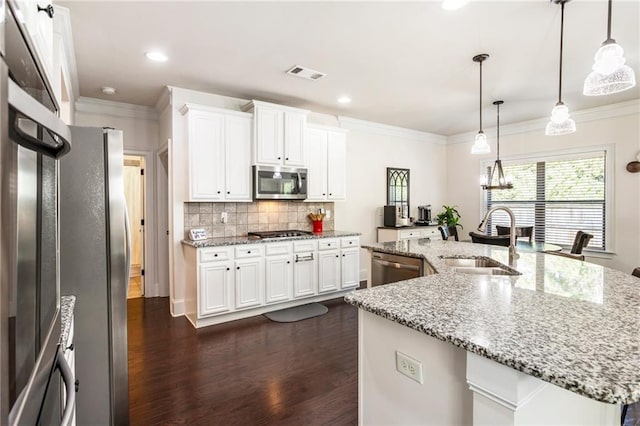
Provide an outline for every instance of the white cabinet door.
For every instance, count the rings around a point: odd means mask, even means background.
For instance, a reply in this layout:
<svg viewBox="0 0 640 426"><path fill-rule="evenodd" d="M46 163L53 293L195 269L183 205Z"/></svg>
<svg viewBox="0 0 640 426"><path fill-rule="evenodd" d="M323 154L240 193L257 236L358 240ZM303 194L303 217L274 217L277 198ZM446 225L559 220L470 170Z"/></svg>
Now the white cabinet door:
<svg viewBox="0 0 640 426"><path fill-rule="evenodd" d="M317 252L302 252L300 253L296 253L294 261L294 276L293 281L294 285L293 298L299 298L316 295L317 291L318 276L317 267Z"/></svg>
<svg viewBox="0 0 640 426"><path fill-rule="evenodd" d="M359 287L359 277L360 273L359 268L359 248L349 248L345 249L342 249L341 262L341 289L351 288Z"/></svg>
<svg viewBox="0 0 640 426"><path fill-rule="evenodd" d="M252 199L251 188L251 156L250 152L251 146L251 118L228 116L225 119L225 150L226 154L225 161L225 197L226 201L249 201Z"/></svg>
<svg viewBox="0 0 640 426"><path fill-rule="evenodd" d="M204 113L196 111L188 111L187 134L189 149L189 200L196 201L219 200L224 199L224 157L224 116L216 114Z"/></svg>
<svg viewBox="0 0 640 426"><path fill-rule="evenodd" d="M250 258L235 261L235 307L238 309L261 305L263 301L264 273L264 262L262 258Z"/></svg>
<svg viewBox="0 0 640 426"><path fill-rule="evenodd" d="M306 132L306 141L308 156L308 161L307 188L308 192L307 201L322 201L327 199L327 132L322 130L310 128Z"/></svg>
<svg viewBox="0 0 640 426"><path fill-rule="evenodd" d="M306 113L298 113L286 111L284 114L284 165L303 167L306 163L305 146Z"/></svg>
<svg viewBox="0 0 640 426"><path fill-rule="evenodd" d="M266 281L265 285L266 291L266 303L282 302L291 299L292 295L292 290L291 286L293 273L292 255L280 255L278 256L268 256L266 259Z"/></svg>
<svg viewBox="0 0 640 426"><path fill-rule="evenodd" d="M231 298L232 294L233 278L231 267L233 262L227 261L216 262L200 265L199 272L198 317L204 317L210 315L233 311Z"/></svg>
<svg viewBox="0 0 640 426"><path fill-rule="evenodd" d="M256 156L255 160L257 164L272 165L278 165L282 164L283 148L283 112L277 109L266 107L256 108L254 118L255 122Z"/></svg>
<svg viewBox="0 0 640 426"><path fill-rule="evenodd" d="M341 266L339 251L337 250L327 250L325 251L320 251L318 255L318 267L319 271L318 276L318 292L321 293L331 291L337 291L340 287L340 264Z"/></svg>
<svg viewBox="0 0 640 426"><path fill-rule="evenodd" d="M24 20L24 24L36 50L36 54L45 68L44 72L46 73L51 84L55 84L52 80L53 52L53 19L49 17L45 11L39 11L38 6L44 8L53 3L52 1L24 0L17 0L15 3L19 10L21 16Z"/></svg>
<svg viewBox="0 0 640 426"><path fill-rule="evenodd" d="M346 134L338 132L328 132L327 137L327 174L328 200L346 200Z"/></svg>

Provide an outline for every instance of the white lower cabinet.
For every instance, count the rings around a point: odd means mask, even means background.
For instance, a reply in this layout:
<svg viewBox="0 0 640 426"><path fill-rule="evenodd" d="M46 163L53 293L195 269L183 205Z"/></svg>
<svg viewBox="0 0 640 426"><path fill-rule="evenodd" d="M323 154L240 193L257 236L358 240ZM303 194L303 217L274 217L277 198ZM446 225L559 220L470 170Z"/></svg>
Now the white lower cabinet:
<svg viewBox="0 0 640 426"><path fill-rule="evenodd" d="M184 252L186 263L194 266L186 268L185 315L195 327L199 327L238 319L314 301L320 301L340 296L331 293L348 291L359 286L359 236L351 237L310 239L259 244L245 244L199 248L186 245Z"/></svg>
<svg viewBox="0 0 640 426"><path fill-rule="evenodd" d="M235 260L235 308L239 309L263 305L264 271L264 260L261 258L251 258L247 259Z"/></svg>
<svg viewBox="0 0 640 426"><path fill-rule="evenodd" d="M346 248L341 250L341 289L354 288L359 286L359 273L360 275L359 266L359 248Z"/></svg>
<svg viewBox="0 0 640 426"><path fill-rule="evenodd" d="M292 257L289 253L285 255L267 256L266 261L266 303L274 303L289 300L292 296L292 288L293 270Z"/></svg>
<svg viewBox="0 0 640 426"><path fill-rule="evenodd" d="M339 250L335 249L320 251L318 255L319 272L318 273L319 278L318 283L318 291L321 293L338 290L340 287L341 264L340 259Z"/></svg>
<svg viewBox="0 0 640 426"><path fill-rule="evenodd" d="M233 275L231 269L233 265L233 261L218 261L202 264L199 269L200 294L198 296L199 305L198 312L199 316L204 316L233 311L233 306L232 299Z"/></svg>

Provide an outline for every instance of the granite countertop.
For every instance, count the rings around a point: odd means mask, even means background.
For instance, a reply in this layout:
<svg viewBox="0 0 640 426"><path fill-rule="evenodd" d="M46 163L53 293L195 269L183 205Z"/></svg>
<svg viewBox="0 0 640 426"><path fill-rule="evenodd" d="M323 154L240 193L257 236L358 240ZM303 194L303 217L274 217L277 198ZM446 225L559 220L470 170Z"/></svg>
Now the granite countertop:
<svg viewBox="0 0 640 426"><path fill-rule="evenodd" d="M72 295L67 296L62 296L60 304L61 320L61 329L60 344L65 350L68 346L68 341L73 321L73 317L76 299L76 297Z"/></svg>
<svg viewBox="0 0 640 426"><path fill-rule="evenodd" d="M508 249L504 247L449 241L421 240L362 245L374 251L424 258L437 270L436 274L354 292L344 297L347 302L362 309L525 373L587 397L603 402L628 404L640 400L640 280L630 274L586 262L535 252L521 252L514 267L523 275L515 276L470 275L454 271L440 256L488 256L508 266Z"/></svg>
<svg viewBox="0 0 640 426"><path fill-rule="evenodd" d="M198 248L207 247L248 244L259 244L295 240L315 239L326 238L337 238L362 235L357 232L333 231L326 231L321 233L314 233L311 235L307 235L292 237L288 237L273 239L261 239L247 236L211 238L204 240L196 241L186 240L182 240L182 244Z"/></svg>

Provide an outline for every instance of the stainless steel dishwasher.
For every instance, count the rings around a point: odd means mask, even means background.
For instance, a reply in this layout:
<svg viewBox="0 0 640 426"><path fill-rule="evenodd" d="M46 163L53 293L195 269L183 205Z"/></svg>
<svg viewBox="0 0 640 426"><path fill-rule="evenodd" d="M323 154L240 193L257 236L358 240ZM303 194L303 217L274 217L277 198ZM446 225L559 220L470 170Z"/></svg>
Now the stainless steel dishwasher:
<svg viewBox="0 0 640 426"><path fill-rule="evenodd" d="M425 275L425 266L426 262L423 259L405 256L377 252L373 251L372 254L371 266L372 286L376 286L419 277ZM427 275L434 272L430 265L427 265Z"/></svg>

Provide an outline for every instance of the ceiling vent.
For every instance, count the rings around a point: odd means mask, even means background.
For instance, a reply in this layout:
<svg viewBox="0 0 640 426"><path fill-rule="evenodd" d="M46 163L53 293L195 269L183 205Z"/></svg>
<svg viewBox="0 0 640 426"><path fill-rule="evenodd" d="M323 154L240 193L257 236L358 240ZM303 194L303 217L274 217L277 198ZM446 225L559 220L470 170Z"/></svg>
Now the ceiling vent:
<svg viewBox="0 0 640 426"><path fill-rule="evenodd" d="M319 72L303 66L296 65L287 71L287 75L288 74L296 76L310 80L318 80L326 76L326 73Z"/></svg>

